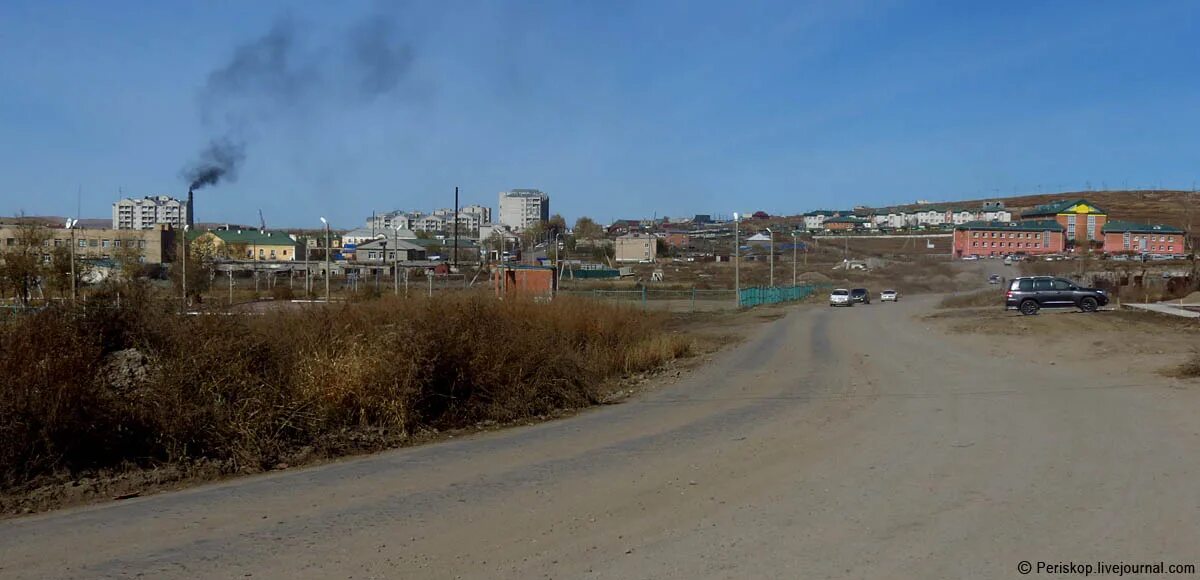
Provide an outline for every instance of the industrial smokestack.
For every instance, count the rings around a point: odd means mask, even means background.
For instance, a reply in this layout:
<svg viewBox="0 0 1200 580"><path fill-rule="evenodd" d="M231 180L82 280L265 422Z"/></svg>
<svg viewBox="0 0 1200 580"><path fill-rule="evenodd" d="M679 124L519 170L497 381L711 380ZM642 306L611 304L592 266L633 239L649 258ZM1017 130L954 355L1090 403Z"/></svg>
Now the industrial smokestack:
<svg viewBox="0 0 1200 580"><path fill-rule="evenodd" d="M193 190L189 187L186 205L186 211L187 215L186 220L186 224L191 227L194 227L194 209Z"/></svg>

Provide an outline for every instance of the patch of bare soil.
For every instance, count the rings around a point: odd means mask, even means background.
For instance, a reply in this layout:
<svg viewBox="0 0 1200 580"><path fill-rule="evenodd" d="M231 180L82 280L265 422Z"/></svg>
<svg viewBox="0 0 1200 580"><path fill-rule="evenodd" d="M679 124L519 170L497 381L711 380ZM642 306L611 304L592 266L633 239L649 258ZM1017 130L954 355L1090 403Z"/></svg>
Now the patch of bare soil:
<svg viewBox="0 0 1200 580"><path fill-rule="evenodd" d="M1094 313L1043 310L1039 315L1024 316L1017 312L993 307L945 309L926 315L921 320L936 324L946 331L958 335L963 343L989 355L1056 364L1079 364L1106 369L1118 374L1157 373L1173 376L1186 376L1176 371L1193 356L1194 345L1200 343L1200 326L1188 319L1139 311L1103 311Z"/></svg>

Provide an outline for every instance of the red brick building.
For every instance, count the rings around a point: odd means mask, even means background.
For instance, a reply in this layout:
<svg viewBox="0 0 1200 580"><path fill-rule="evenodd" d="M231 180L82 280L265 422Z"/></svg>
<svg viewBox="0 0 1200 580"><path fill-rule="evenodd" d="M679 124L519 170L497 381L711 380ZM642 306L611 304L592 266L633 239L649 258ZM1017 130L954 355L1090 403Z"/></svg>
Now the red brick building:
<svg viewBox="0 0 1200 580"><path fill-rule="evenodd" d="M688 233L678 232L670 232L663 238L664 242L668 247L678 249L687 249L690 243L690 239Z"/></svg>
<svg viewBox="0 0 1200 580"><path fill-rule="evenodd" d="M868 223L866 220L848 216L825 219L821 225L828 231L847 231L858 230L866 228Z"/></svg>
<svg viewBox="0 0 1200 580"><path fill-rule="evenodd" d="M964 223L954 228L954 257L999 255L1021 253L1032 255L1062 253L1065 248L1065 229L1057 220L1031 220L1016 222L995 222L975 221Z"/></svg>
<svg viewBox="0 0 1200 580"><path fill-rule="evenodd" d="M1108 220L1107 212L1084 199L1064 200L1036 207L1022 214L1022 219L1052 219L1060 224L1064 230L1068 248L1086 248L1090 242L1098 246L1103 239L1102 229Z"/></svg>
<svg viewBox="0 0 1200 580"><path fill-rule="evenodd" d="M1102 228L1103 240L1103 252L1108 253L1120 253L1185 254L1185 230L1171 226L1158 224L1146 224L1118 221L1111 221Z"/></svg>

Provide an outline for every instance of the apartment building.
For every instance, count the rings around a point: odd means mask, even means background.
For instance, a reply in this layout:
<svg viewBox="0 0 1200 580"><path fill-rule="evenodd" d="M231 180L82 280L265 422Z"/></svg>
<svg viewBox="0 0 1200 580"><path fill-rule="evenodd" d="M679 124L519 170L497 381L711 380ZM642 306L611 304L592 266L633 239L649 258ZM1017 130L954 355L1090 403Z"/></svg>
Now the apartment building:
<svg viewBox="0 0 1200 580"><path fill-rule="evenodd" d="M535 189L514 189L509 191L499 193L499 222L518 232L527 228L540 221L547 221L549 217L549 196L545 193Z"/></svg>
<svg viewBox="0 0 1200 580"><path fill-rule="evenodd" d="M615 238L615 258L617 262L650 262L656 257L657 239L654 235L642 233L631 233Z"/></svg>
<svg viewBox="0 0 1200 580"><path fill-rule="evenodd" d="M112 230L144 230L153 229L159 225L169 225L180 230L183 225L192 225L193 217L191 196L186 202L166 195L160 195L141 198L125 198L114 203L112 207Z"/></svg>
<svg viewBox="0 0 1200 580"><path fill-rule="evenodd" d="M1127 253L1181 254L1186 253L1184 229L1162 224L1147 224L1119 221L1110 221L1101 228L1103 239L1103 252L1108 253Z"/></svg>
<svg viewBox="0 0 1200 580"><path fill-rule="evenodd" d="M956 226L953 236L954 257L1000 255L1020 253L1033 255L1038 254L1054 254L1063 252L1065 248L1065 228L1055 220L1029 220L1017 222L997 222L975 221Z"/></svg>
<svg viewBox="0 0 1200 580"><path fill-rule="evenodd" d="M1074 241L1102 241L1102 229L1107 221L1107 212L1084 199L1060 201L1038 206L1022 214L1023 219L1051 219L1062 225L1066 232L1066 239Z"/></svg>

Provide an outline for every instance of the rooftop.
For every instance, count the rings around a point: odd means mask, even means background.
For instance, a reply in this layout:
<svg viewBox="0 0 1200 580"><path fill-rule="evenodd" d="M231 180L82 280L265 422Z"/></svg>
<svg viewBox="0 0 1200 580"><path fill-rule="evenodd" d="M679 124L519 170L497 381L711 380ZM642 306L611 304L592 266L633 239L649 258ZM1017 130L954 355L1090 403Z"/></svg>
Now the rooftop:
<svg viewBox="0 0 1200 580"><path fill-rule="evenodd" d="M1148 224L1124 221L1108 221L1101 229L1102 233L1116 232L1149 233L1183 234L1184 230L1180 228L1162 224Z"/></svg>

